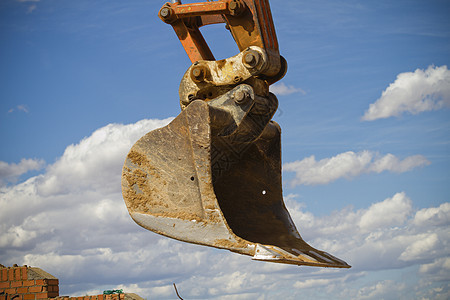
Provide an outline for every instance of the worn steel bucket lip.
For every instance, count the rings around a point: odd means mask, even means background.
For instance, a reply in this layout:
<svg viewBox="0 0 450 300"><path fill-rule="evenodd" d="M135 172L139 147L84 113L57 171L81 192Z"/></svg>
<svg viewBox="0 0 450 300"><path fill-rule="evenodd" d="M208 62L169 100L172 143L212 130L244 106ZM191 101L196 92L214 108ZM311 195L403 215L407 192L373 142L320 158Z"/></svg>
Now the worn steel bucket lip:
<svg viewBox="0 0 450 300"><path fill-rule="evenodd" d="M326 252L320 251L321 253L317 250L302 251L295 249L291 249L292 251L297 253L297 256L280 248L276 246L270 245L256 244L255 254L252 259L254 260L288 264L301 265L320 267L348 268L351 268L348 264ZM318 256L323 260L328 262L324 263L319 261L311 256L311 254ZM329 259L332 258L333 260Z"/></svg>
<svg viewBox="0 0 450 300"><path fill-rule="evenodd" d="M180 241L213 247L251 256L252 260L259 261L278 263L319 267L350 268L350 266L343 261L325 252L316 250L302 251L295 249L290 249L298 254L297 256L282 249L276 246L250 242L251 241L239 242L234 239L234 235L227 226L223 223L208 224L194 219L190 220L184 220L175 218L159 216L135 212L130 214L134 221L141 226L151 231ZM196 242L191 241L196 237L191 235L189 239L187 234L175 234L170 229L174 227L181 227L185 229L179 232L196 232L200 227L203 233L201 238ZM321 262L311 257L309 252L321 258L328 263ZM330 258L334 259L334 263Z"/></svg>

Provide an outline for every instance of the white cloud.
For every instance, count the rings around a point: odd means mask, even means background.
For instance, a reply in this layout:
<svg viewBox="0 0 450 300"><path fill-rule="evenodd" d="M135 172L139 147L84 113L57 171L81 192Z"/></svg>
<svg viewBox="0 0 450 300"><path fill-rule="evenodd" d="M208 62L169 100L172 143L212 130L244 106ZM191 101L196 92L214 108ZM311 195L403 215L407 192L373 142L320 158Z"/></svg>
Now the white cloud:
<svg viewBox="0 0 450 300"><path fill-rule="evenodd" d="M99 129L76 145L71 145L67 147L62 157L53 164L48 166L44 174L33 177L22 183L10 188L5 187L0 195L0 232L10 232L10 228L17 226L28 232L39 235L51 234L57 222L63 223L70 220L76 224L77 220L69 219L78 214L82 217L85 226L97 226L95 220L103 221L106 213L117 221L129 220L126 211L122 209L117 210L117 200L121 200L121 172L125 156L135 141L149 131L168 123L169 119L164 120L143 120L131 125L111 124ZM42 166L42 163L31 160L25 160L19 165L2 163L2 176L8 178L19 175L26 171ZM7 239L3 238L1 244L29 245L31 234L13 234L20 229L15 229ZM68 208L75 214L66 216ZM83 226L75 226L81 230ZM112 221L107 219L107 223Z"/></svg>
<svg viewBox="0 0 450 300"><path fill-rule="evenodd" d="M129 216L121 196L120 185L121 168L127 152L136 140L150 130L166 124L170 120L144 120L130 125L112 124L99 129L78 143L67 147L63 155L42 174L15 185L4 187L0 192L0 261L8 266L17 263L40 267L59 278L61 294L79 295L116 288L124 288L126 292L135 292L141 296L162 299L176 298L173 285L174 281L182 297L208 299L272 299L327 298L346 299L362 297L376 299L397 297L403 291L401 278L384 281L369 281L370 275L378 270L386 271L414 266L419 270L416 274L424 285L423 292L448 294L448 287L437 285L432 281L445 275L446 258L450 250L447 242L449 235L448 219L449 203L414 211L412 200L403 192L363 209L346 208L328 215L319 217L310 212L291 195L286 197L286 204L300 232L307 242L349 262L354 267L349 270L321 269L257 262L248 257L221 250L179 242L147 231L135 224ZM411 279L408 288L418 282Z"/></svg>
<svg viewBox="0 0 450 300"><path fill-rule="evenodd" d="M20 104L15 107L8 110L8 113L12 113L16 110L21 111L27 113L29 113L29 109L27 105L23 104ZM36 8L31 9L33 10ZM36 5L31 5L34 6Z"/></svg>
<svg viewBox="0 0 450 300"><path fill-rule="evenodd" d="M366 231L371 231L376 229L382 226L398 226L403 224L411 213L412 211L412 201L407 197L405 193L399 193L390 198L385 200L371 205L371 206L361 217L359 224L360 228Z"/></svg>
<svg viewBox="0 0 450 300"><path fill-rule="evenodd" d="M33 12L33 11L37 9L37 5L35 4L29 4L27 10L27 14L29 14ZM17 2L26 3L36 3L41 1L39 0L16 0ZM28 112L28 108L26 106L20 105L16 108L19 110L22 110L26 112ZM14 111L14 109L12 109L8 112L10 112Z"/></svg>
<svg viewBox="0 0 450 300"><path fill-rule="evenodd" d="M400 295L403 295L406 288L406 284L397 282L390 280L385 280L376 283L376 284L362 288L358 291L357 295L357 299L385 299L386 296L389 296L390 299L398 299Z"/></svg>
<svg viewBox="0 0 450 300"><path fill-rule="evenodd" d="M400 259L405 261L414 260L425 258L430 255L430 251L431 252L440 244L438 235L434 233L426 233L419 235L417 235L417 239L409 245L407 247L402 253L399 258Z"/></svg>
<svg viewBox="0 0 450 300"><path fill-rule="evenodd" d="M414 168L427 165L430 163L426 158L420 155L411 156L401 160L391 154L380 156L377 152L363 151L357 153L350 151L339 154L333 157L316 161L315 156L311 156L299 161L283 164L283 171L292 172L296 172L296 177L291 182L292 185L298 185L303 184L307 185L320 184L327 184L341 178L352 178L367 173L379 173L386 171L400 173L412 170Z"/></svg>
<svg viewBox="0 0 450 300"><path fill-rule="evenodd" d="M372 204L369 208L355 211L349 208L336 212L329 216L318 218L311 214L306 219L303 212L298 210L303 208L296 203L292 195L285 198L287 206L302 235L306 240L312 240L311 244L323 249L327 249L331 253L346 253L343 258L356 268L361 268L365 270L374 269L405 266L412 261L416 263L425 260L431 261L444 255L450 250L446 242L450 237L450 228L444 223L432 223L433 215L423 216L422 209L414 213L412 201L405 193L401 192L380 202ZM435 210L444 211L448 204L429 209ZM417 215L422 215L422 223L416 224Z"/></svg>
<svg viewBox="0 0 450 300"><path fill-rule="evenodd" d="M434 280L439 281L443 281L448 280L448 274L450 274L450 257L446 256L448 257L443 257L435 259L433 262L421 265L419 269L419 272L425 275L429 275L433 276Z"/></svg>
<svg viewBox="0 0 450 300"><path fill-rule="evenodd" d="M450 203L442 203L439 207L427 208L422 209L415 214L414 223L418 226L435 226L450 225Z"/></svg>
<svg viewBox="0 0 450 300"><path fill-rule="evenodd" d="M0 187L4 186L9 182L15 182L18 178L20 176L30 171L39 170L43 168L45 164L44 160L34 159L22 159L19 164L13 163L8 163L0 160Z"/></svg>
<svg viewBox="0 0 450 300"><path fill-rule="evenodd" d="M349 273L344 276L331 276L325 272L320 272L313 278L308 279L304 280L299 280L294 283L293 286L296 289L311 289L324 288L332 290L339 286L345 285L346 282L353 281L358 278L364 277L366 274L363 272L353 273ZM316 277L322 277L320 278L314 278Z"/></svg>
<svg viewBox="0 0 450 300"><path fill-rule="evenodd" d="M156 128L166 124L169 120L144 120L132 125L111 124L97 130L89 137L84 139L76 145L71 145L67 147L62 157L55 163L49 167L45 176L38 179L39 183L37 188L40 195L54 195L74 192L91 188L100 191L106 190L111 191L120 192L120 184L116 185L120 181L122 166L125 156L135 141L149 131L149 128Z"/></svg>
<svg viewBox="0 0 450 300"><path fill-rule="evenodd" d="M423 277L428 279L426 280L422 280L419 287L420 289L417 293L420 299L450 299L450 285L449 281L450 267L450 258L448 255L445 257L437 258L432 262L421 265L419 269L419 274ZM433 286L430 282L439 283Z"/></svg>
<svg viewBox="0 0 450 300"><path fill-rule="evenodd" d="M306 92L300 88L297 88L291 85L287 85L283 83L278 83L271 86L270 87L270 91L276 95L280 95L285 96L283 95L288 95L296 93L300 93L304 95L306 94Z"/></svg>
<svg viewBox="0 0 450 300"><path fill-rule="evenodd" d="M34 4L29 6L28 5L27 14L33 13L32 12L37 9L37 5Z"/></svg>
<svg viewBox="0 0 450 300"><path fill-rule="evenodd" d="M440 67L430 66L425 70L418 69L414 72L407 72L399 74L394 82L383 92L381 97L374 103L370 104L369 108L365 113L361 120L370 121L382 118L386 118L394 116L398 116L405 112L416 114L426 111L435 110L450 106L450 72L445 65Z"/></svg>
<svg viewBox="0 0 450 300"><path fill-rule="evenodd" d="M28 113L29 111L29 110L28 106L27 106L23 104L22 105L18 105L17 108L19 111L24 111L22 112Z"/></svg>

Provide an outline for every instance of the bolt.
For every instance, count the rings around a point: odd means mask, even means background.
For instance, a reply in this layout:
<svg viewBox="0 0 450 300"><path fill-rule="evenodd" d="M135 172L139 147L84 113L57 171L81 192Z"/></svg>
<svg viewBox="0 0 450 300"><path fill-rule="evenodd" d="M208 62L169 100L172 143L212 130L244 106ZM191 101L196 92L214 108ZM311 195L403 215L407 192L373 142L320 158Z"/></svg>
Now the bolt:
<svg viewBox="0 0 450 300"><path fill-rule="evenodd" d="M165 19L169 17L170 17L171 13L171 9L168 7L163 7L160 12L161 17Z"/></svg>
<svg viewBox="0 0 450 300"><path fill-rule="evenodd" d="M228 8L232 16L237 16L242 13L243 9L243 7L240 1L238 0L232 0L234 1L230 1L229 4Z"/></svg>
<svg viewBox="0 0 450 300"><path fill-rule="evenodd" d="M255 61L256 63L256 58L254 54L253 53L249 53L245 55L245 61L247 64L254 65Z"/></svg>
<svg viewBox="0 0 450 300"><path fill-rule="evenodd" d="M197 79L200 79L203 73L203 70L200 68L194 68L192 72L193 76Z"/></svg>
<svg viewBox="0 0 450 300"><path fill-rule="evenodd" d="M191 79L196 82L198 83L204 81L205 79L208 75L208 70L206 66L202 65L195 65L191 70Z"/></svg>
<svg viewBox="0 0 450 300"><path fill-rule="evenodd" d="M239 104L242 104L248 97L248 95L246 91L239 90L235 92L233 96L234 100Z"/></svg>
<svg viewBox="0 0 450 300"><path fill-rule="evenodd" d="M247 50L247 53L244 55L243 60L244 65L248 68L252 68L256 67L259 61L259 53L253 50Z"/></svg>

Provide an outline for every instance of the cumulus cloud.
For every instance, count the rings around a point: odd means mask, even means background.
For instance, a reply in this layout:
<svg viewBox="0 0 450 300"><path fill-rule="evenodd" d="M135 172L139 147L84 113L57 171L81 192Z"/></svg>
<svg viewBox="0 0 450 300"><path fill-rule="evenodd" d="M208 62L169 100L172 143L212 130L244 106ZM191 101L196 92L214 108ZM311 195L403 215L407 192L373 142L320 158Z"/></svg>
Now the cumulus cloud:
<svg viewBox="0 0 450 300"><path fill-rule="evenodd" d="M0 160L0 187L4 186L9 182L15 182L18 178L20 176L30 171L39 170L43 168L45 164L44 160L36 159L22 159L19 164L13 163L8 163Z"/></svg>
<svg viewBox="0 0 450 300"><path fill-rule="evenodd" d="M287 172L296 172L296 177L291 182L292 185L302 185L327 184L341 178L347 178L347 179L368 173L380 173L384 171L399 173L407 172L415 168L431 164L426 158L420 155L416 155L408 157L402 160L391 154L387 154L382 156L378 153L369 151L354 152L351 151L342 153L330 158L327 158L317 161L314 155L306 158L302 160L284 164L282 169Z"/></svg>
<svg viewBox="0 0 450 300"><path fill-rule="evenodd" d="M296 93L300 93L304 95L306 94L306 92L300 88L295 87L291 85L287 85L283 83L278 83L271 86L270 87L270 91L276 95L281 95L283 96L292 94Z"/></svg>
<svg viewBox="0 0 450 300"><path fill-rule="evenodd" d="M405 268L415 266L425 292L445 294L449 291L443 282L434 280L442 277L448 269L446 258L450 250L447 243L449 232L449 203L416 211L412 200L403 192L362 209L346 208L328 215L319 217L307 211L305 205L297 201L295 195L286 196L286 203L294 221L307 242L349 262L354 267L349 270L323 269L282 265L253 261L248 257L224 251L176 241L147 231L135 224L129 216L121 195L120 186L121 168L127 152L135 141L147 132L168 123L168 120L145 120L129 125L111 124L99 129L78 143L68 146L64 153L55 163L48 166L44 173L12 186L6 186L0 192L0 259L4 265L25 264L42 268L60 279L60 294L69 295L97 294L107 289L124 288L126 292L134 292L144 297L159 299L175 299L174 282L183 298L216 299L275 299L324 298L347 299L362 297L369 299L393 299L404 292L400 278L387 281L369 281L371 272Z"/></svg>
<svg viewBox="0 0 450 300"><path fill-rule="evenodd" d="M385 199L384 201L372 204L368 210L364 212L360 219L359 225L361 229L368 231L375 230L382 226L394 226L403 224L412 211L412 201L408 198L404 192L395 195L391 198Z"/></svg>
<svg viewBox="0 0 450 300"><path fill-rule="evenodd" d="M123 211L115 209L117 199L121 198L120 181L122 165L126 155L134 142L148 131L168 123L168 120L144 120L131 125L111 124L99 129L77 144L68 146L62 156L53 164L48 166L45 173L31 178L23 183L10 188L6 187L0 195L0 217L2 221L0 225L1 233L8 233L0 239L0 246L14 245L27 246L33 245L35 236L51 234L58 221L65 223L67 216L67 209L88 219L82 222L87 225L96 226L91 220L102 220L105 213L117 220L126 220L127 216ZM2 163L2 175L6 178L17 176L26 171L41 166L42 162L30 160L25 160L19 165Z"/></svg>
<svg viewBox="0 0 450 300"><path fill-rule="evenodd" d="M356 298L359 299L384 299L388 295L394 299L398 296L403 295L407 287L406 283L399 283L392 280L384 280L370 286L364 287L358 290ZM403 297L398 297L401 298Z"/></svg>
<svg viewBox="0 0 450 300"><path fill-rule="evenodd" d="M370 104L369 108L365 113L361 120L370 121L382 118L386 118L394 116L398 116L406 112L413 114L417 114L426 111L436 110L450 106L450 72L445 65L440 67L430 66L425 70L418 69L413 72L407 72L399 74L394 82L384 91L379 99L375 103Z"/></svg>
<svg viewBox="0 0 450 300"><path fill-rule="evenodd" d="M352 265L354 271L362 271L366 273L393 268L399 269L414 265L420 266L418 274L421 278L422 288L413 292L412 287L408 287L400 281L381 281L359 288L349 288L349 285L339 284L334 290L336 298L349 299L400 299L405 296L405 290L410 289L412 294L407 298L420 298L426 293L444 295L448 295L450 291L448 283L448 272L450 265L448 258L450 247L448 243L450 234L448 210L449 202L445 203L439 206L414 211L412 200L403 191L365 209L356 210L348 208L335 212L328 216L317 217L310 213L303 211L304 207L295 201L296 194L285 197L286 204L301 234L312 245L321 249L327 249L330 253L337 254L344 253L340 256ZM322 277L297 281L295 285L299 287L315 289L337 283L340 277L330 278L322 274Z"/></svg>
<svg viewBox="0 0 450 300"><path fill-rule="evenodd" d="M450 225L450 203L442 203L439 207L427 208L422 209L415 214L414 223L418 226L439 226Z"/></svg>
<svg viewBox="0 0 450 300"><path fill-rule="evenodd" d="M424 275L431 275L435 281L444 281L448 280L448 274L450 274L450 257L444 257L436 259L433 262L421 265L419 269L419 272Z"/></svg>

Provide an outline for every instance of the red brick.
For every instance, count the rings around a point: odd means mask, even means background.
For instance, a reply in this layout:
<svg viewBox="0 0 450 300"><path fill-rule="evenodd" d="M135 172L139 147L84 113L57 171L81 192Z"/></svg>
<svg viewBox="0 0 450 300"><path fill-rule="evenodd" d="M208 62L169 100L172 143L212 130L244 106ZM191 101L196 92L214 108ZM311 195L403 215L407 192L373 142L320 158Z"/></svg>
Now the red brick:
<svg viewBox="0 0 450 300"><path fill-rule="evenodd" d="M8 279L7 269L5 268L1 270L2 276L2 281L7 281Z"/></svg>
<svg viewBox="0 0 450 300"><path fill-rule="evenodd" d="M49 298L48 293L46 292L42 292L44 293L40 293L36 294L36 299L45 299Z"/></svg>
<svg viewBox="0 0 450 300"><path fill-rule="evenodd" d="M15 276L14 277L15 280L21 280L21 269L19 268L15 268L14 271Z"/></svg>
<svg viewBox="0 0 450 300"><path fill-rule="evenodd" d="M46 284L45 280L41 279L37 280L35 280L35 284L38 285L46 285Z"/></svg>
<svg viewBox="0 0 450 300"><path fill-rule="evenodd" d="M23 282L23 286L31 286L35 285L35 281L33 280L28 280Z"/></svg>
<svg viewBox="0 0 450 300"><path fill-rule="evenodd" d="M6 292L4 293L11 294L16 294L17 290L16 288L11 288L3 290Z"/></svg>
<svg viewBox="0 0 450 300"><path fill-rule="evenodd" d="M14 281L12 282L11 283L11 287L22 287L22 281Z"/></svg>
<svg viewBox="0 0 450 300"><path fill-rule="evenodd" d="M28 279L27 272L27 267L22 267L21 269L22 275L21 279L23 280L27 280Z"/></svg>
<svg viewBox="0 0 450 300"><path fill-rule="evenodd" d="M42 290L42 286L32 286L34 287L29 287L29 292L32 293L41 292Z"/></svg>
<svg viewBox="0 0 450 300"><path fill-rule="evenodd" d="M10 286L10 282L8 281L4 282L0 282L0 288L9 288Z"/></svg>
<svg viewBox="0 0 450 300"><path fill-rule="evenodd" d="M104 296L102 295L98 295L98 300L103 300L104 298Z"/></svg>
<svg viewBox="0 0 450 300"><path fill-rule="evenodd" d="M17 289L17 293L24 294L28 292L28 288L26 287L22 287Z"/></svg>
<svg viewBox="0 0 450 300"><path fill-rule="evenodd" d="M10 280L10 281L14 280L14 269L10 269L12 268L8 269L8 280Z"/></svg>
<svg viewBox="0 0 450 300"><path fill-rule="evenodd" d="M7 297L3 296L0 296L0 300L6 299L4 300L10 300L13 296L14 298L14 300L23 300L23 295L19 295L15 294L16 295L8 295Z"/></svg>
<svg viewBox="0 0 450 300"><path fill-rule="evenodd" d="M33 299L34 300L35 299L35 295L33 294L25 294L24 296L24 300L28 300Z"/></svg>

